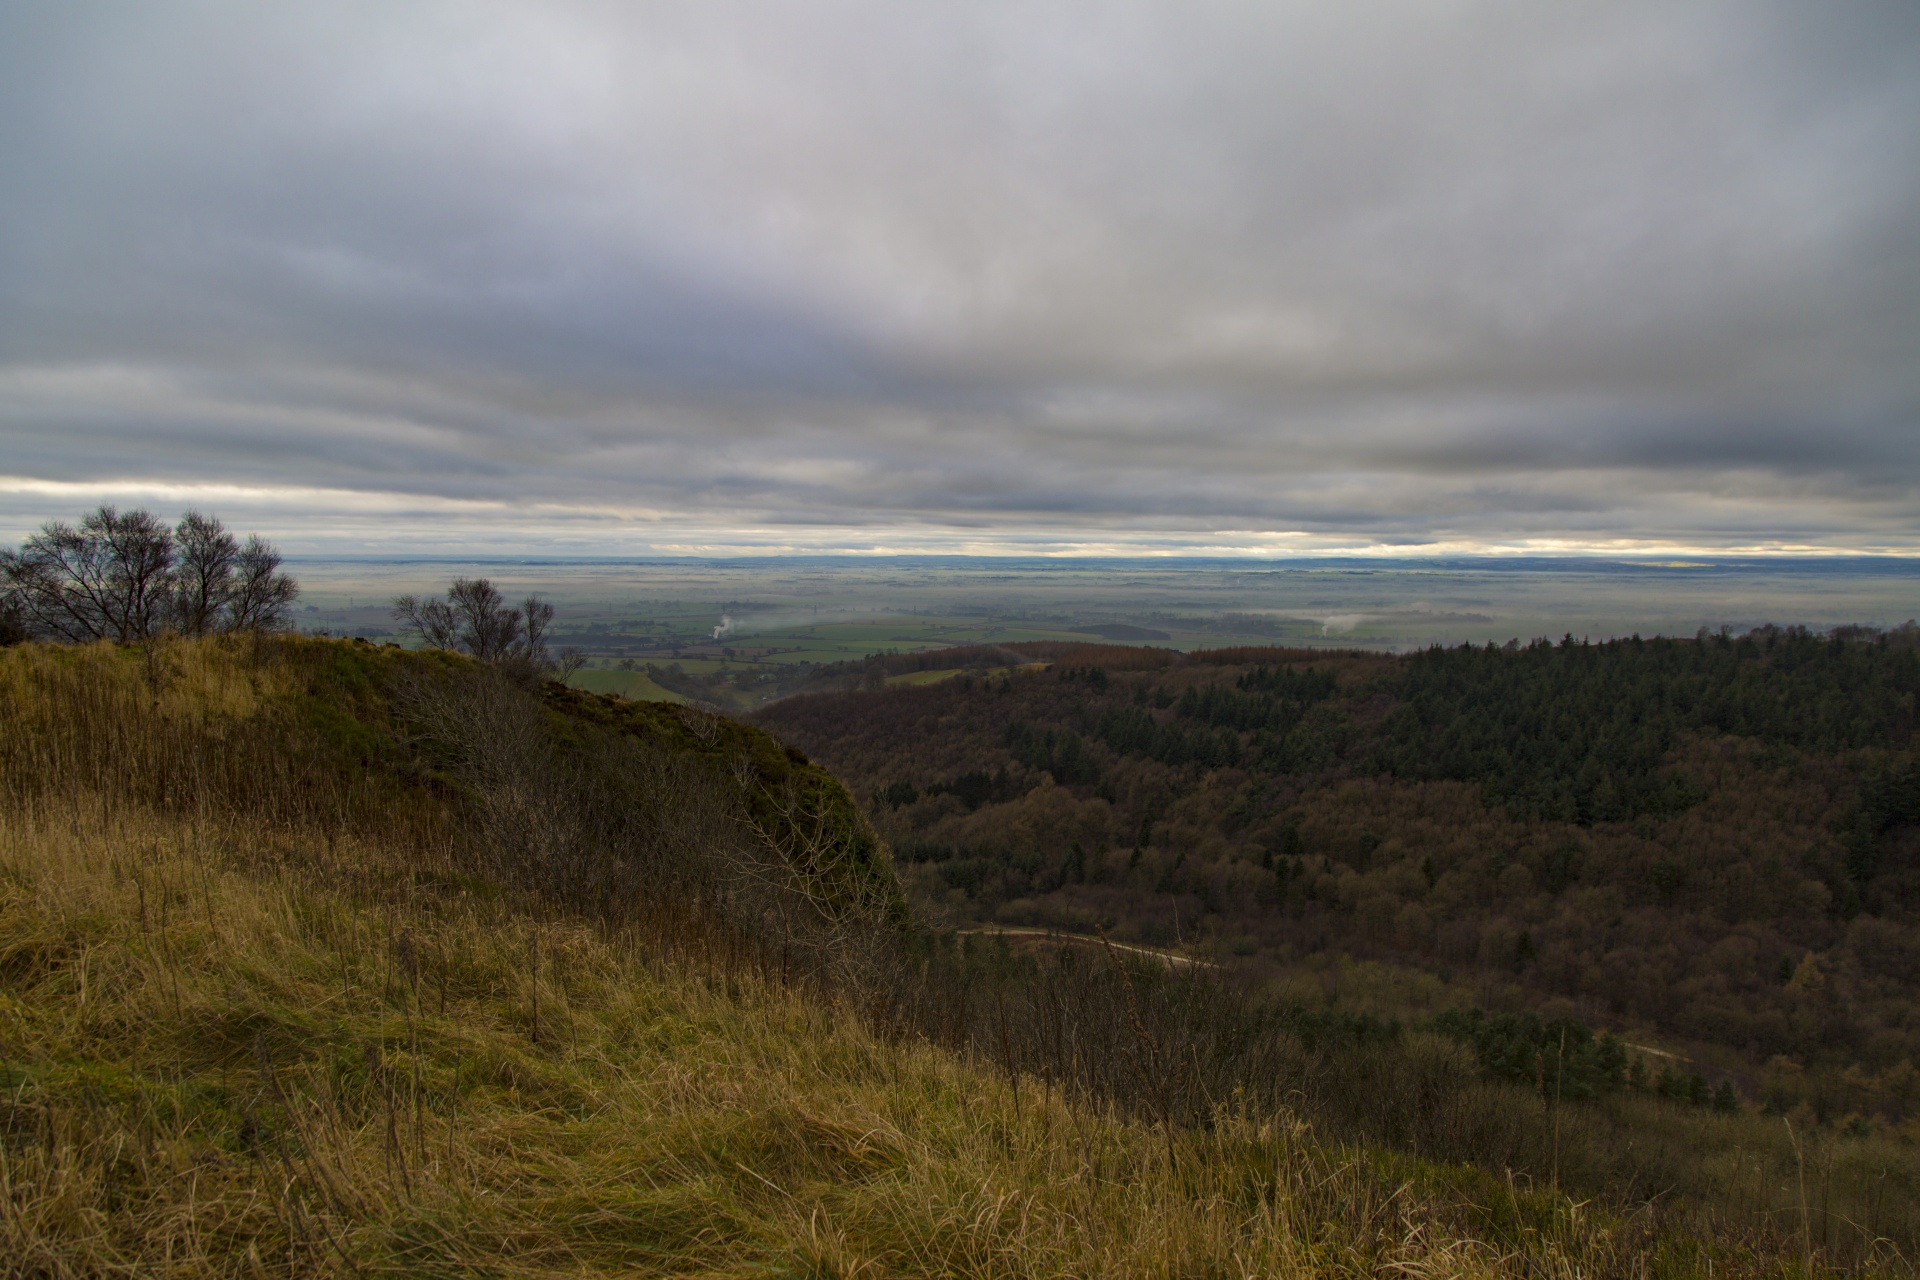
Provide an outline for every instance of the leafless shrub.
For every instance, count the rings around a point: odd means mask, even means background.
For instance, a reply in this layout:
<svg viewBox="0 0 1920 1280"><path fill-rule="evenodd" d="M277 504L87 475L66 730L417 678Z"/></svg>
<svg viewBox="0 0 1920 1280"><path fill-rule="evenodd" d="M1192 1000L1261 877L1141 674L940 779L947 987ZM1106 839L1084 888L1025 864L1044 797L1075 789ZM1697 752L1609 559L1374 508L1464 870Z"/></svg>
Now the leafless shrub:
<svg viewBox="0 0 1920 1280"><path fill-rule="evenodd" d="M748 810L739 777L712 761L669 750L636 737L574 725L563 739L537 700L506 673L485 669L404 676L394 690L394 707L419 740L462 783L476 835L512 880L578 910L621 917L695 914L740 954L847 979L849 956L867 954L858 940L873 931L879 912L866 902L831 902L811 868L829 860L823 847L798 858Z"/></svg>
<svg viewBox="0 0 1920 1280"><path fill-rule="evenodd" d="M718 717L711 711L703 707L688 705L678 708L677 715L698 740L711 745L718 737Z"/></svg>

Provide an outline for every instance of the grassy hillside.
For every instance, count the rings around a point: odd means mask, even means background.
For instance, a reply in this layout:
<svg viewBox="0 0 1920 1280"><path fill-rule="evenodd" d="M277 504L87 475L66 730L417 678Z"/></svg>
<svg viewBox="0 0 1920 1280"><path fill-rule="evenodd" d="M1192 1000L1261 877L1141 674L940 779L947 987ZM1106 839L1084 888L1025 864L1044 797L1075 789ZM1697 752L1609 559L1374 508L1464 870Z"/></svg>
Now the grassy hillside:
<svg viewBox="0 0 1920 1280"><path fill-rule="evenodd" d="M229 640L135 648L0 650L0 1250L6 1274L915 1275L1797 1275L1835 1257L1813 1158L1798 1233L1575 1202L1500 1174L1330 1143L1293 1120L1227 1092L1191 1125L1104 1107L1039 1075L937 1048L861 1000L875 947L898 946L898 897L884 850L830 777L755 730L695 714L508 687L462 659L330 642ZM1864 1255L1868 1271L1900 1272L1885 1248ZM1759 1194L1780 1172L1752 1164Z"/></svg>
<svg viewBox="0 0 1920 1280"><path fill-rule="evenodd" d="M547 915L534 903L435 887L391 847L280 834L273 870L244 865L252 833L229 827L222 843L181 824L125 816L113 821L8 824L4 839L7 1075L4 1247L12 1274L233 1273L1015 1275L1367 1272L1398 1262L1473 1275L1506 1254L1607 1256L1632 1247L1551 1197L1315 1148L1288 1126L1232 1117L1210 1133L1176 1140L1029 1093L1017 1105L1003 1080L930 1048L876 1042L857 1018L744 973L670 961L657 941Z"/></svg>

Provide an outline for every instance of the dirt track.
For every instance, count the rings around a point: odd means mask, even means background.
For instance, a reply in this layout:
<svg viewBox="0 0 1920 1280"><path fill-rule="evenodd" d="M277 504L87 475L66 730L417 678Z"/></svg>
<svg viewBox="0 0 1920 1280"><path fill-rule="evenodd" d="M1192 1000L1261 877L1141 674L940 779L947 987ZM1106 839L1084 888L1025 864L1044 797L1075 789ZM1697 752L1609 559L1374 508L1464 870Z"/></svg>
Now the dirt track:
<svg viewBox="0 0 1920 1280"><path fill-rule="evenodd" d="M1164 961L1174 968L1199 966L1211 967L1211 962L1198 959L1172 951L1109 941L1100 937L1032 927L987 926L978 928L957 930L957 935L996 936L1110 948L1115 951L1145 956Z"/></svg>

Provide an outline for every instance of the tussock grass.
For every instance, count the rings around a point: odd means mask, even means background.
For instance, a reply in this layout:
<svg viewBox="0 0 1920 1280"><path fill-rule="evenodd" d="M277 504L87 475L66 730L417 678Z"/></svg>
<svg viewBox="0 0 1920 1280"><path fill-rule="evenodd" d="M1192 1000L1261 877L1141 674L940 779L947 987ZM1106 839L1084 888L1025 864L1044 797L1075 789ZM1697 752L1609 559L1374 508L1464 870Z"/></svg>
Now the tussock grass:
<svg viewBox="0 0 1920 1280"><path fill-rule="evenodd" d="M643 1273L999 1275L1369 1273L1394 1265L1434 1274L1494 1274L1622 1247L1617 1228L1587 1222L1552 1198L1507 1189L1487 1208L1448 1193L1445 1177L1316 1147L1296 1125L1225 1113L1211 1133L1167 1135L1028 1089L1017 1107L1003 1078L927 1046L876 1041L858 1017L748 976L704 978L663 962L637 938L534 915L506 896L434 893L378 845L281 836L263 848L241 833L97 807L13 815L0 830L0 972L5 972L3 1243L14 1275L418 1270L509 1275L632 1269ZM356 901L336 889L335 861L352 861L379 901Z"/></svg>
<svg viewBox="0 0 1920 1280"><path fill-rule="evenodd" d="M8 1275L463 1275L1422 1276L1797 1275L1825 1270L1817 1251L1762 1237L1680 1237L1649 1217L1622 1218L1470 1168L1321 1143L1299 1122L1222 1097L1204 1128L1137 1121L909 1035L877 1037L865 1013L698 938L708 919L685 911L589 915L463 862L456 806L385 768L380 740L306 705L324 674L331 699L354 697L353 677L328 652L260 657L207 645L171 654L161 679L149 678L145 655L107 649L0 653L0 1166L0 1265ZM358 775L335 769L343 750L367 762ZM1865 1269L1900 1274L1890 1254Z"/></svg>

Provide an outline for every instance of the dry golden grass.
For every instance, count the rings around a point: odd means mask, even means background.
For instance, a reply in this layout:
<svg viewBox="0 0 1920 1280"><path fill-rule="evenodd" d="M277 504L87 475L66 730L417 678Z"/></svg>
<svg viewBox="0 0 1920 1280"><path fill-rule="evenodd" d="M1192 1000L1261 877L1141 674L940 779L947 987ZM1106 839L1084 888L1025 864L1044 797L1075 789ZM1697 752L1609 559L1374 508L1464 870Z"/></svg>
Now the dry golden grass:
<svg viewBox="0 0 1920 1280"><path fill-rule="evenodd" d="M12 816L0 830L0 968L5 974L4 1247L15 1275L416 1269L470 1274L747 1273L1002 1275L1364 1273L1392 1263L1444 1274L1498 1273L1500 1250L1456 1240L1384 1166L1318 1151L1292 1127L1228 1118L1214 1133L1177 1140L1024 1091L1018 1109L1003 1080L929 1048L877 1042L854 1017L748 979L706 981L650 962L645 949L565 920L536 921L503 898L419 896L378 847L207 836L186 823L94 811ZM330 886L330 857L390 874L385 904L348 902ZM1537 1197L1518 1196L1513 1208L1588 1249L1605 1243ZM1521 1241L1540 1262L1562 1256L1549 1237Z"/></svg>

